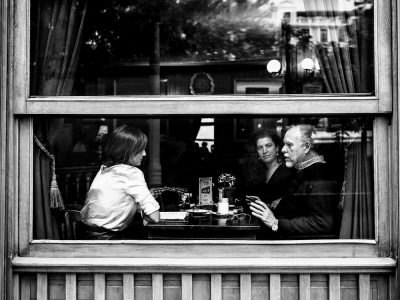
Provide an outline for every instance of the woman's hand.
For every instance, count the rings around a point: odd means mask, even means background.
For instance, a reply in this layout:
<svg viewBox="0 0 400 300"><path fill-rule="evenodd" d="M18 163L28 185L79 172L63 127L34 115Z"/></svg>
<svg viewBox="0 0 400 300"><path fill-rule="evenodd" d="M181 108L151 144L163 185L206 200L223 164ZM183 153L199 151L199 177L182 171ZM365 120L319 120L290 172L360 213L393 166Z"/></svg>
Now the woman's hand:
<svg viewBox="0 0 400 300"><path fill-rule="evenodd" d="M252 215L253 215L258 218L266 225L270 228L275 224L276 224L277 219L275 217L273 213L270 209L265 203L260 200L256 200L256 201L251 203L250 206L250 210L252 211Z"/></svg>
<svg viewBox="0 0 400 300"><path fill-rule="evenodd" d="M149 215L143 215L143 219L150 223L158 223L160 219L160 214L158 210L154 212Z"/></svg>

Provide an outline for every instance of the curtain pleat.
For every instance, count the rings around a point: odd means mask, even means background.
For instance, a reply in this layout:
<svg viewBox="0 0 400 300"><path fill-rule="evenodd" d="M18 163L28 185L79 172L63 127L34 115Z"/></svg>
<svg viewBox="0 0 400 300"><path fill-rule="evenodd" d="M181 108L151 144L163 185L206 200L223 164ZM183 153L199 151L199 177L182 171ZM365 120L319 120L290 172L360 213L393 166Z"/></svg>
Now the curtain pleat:
<svg viewBox="0 0 400 300"><path fill-rule="evenodd" d="M373 53L371 52L372 34L372 23L371 10L367 9L355 10L351 12L341 12L336 9L336 1L332 0L312 0L304 2L305 7L314 8L326 18L333 20L334 26L328 26L329 34L332 41L328 43L320 43L315 46L315 54L318 60L321 70L321 76L327 92L340 93L364 93L370 91L373 84L373 74L371 66L373 63ZM344 41L339 39L340 33L343 33ZM310 2L313 4L305 5ZM324 27L324 24L319 25Z"/></svg>
<svg viewBox="0 0 400 300"><path fill-rule="evenodd" d="M31 67L32 81L31 90L33 95L50 96L71 95L78 63L80 46L82 41L82 34L88 1L64 0L38 0L32 2L32 6L36 7L32 29L32 63ZM59 239L55 214L51 211L49 197L51 177L51 171L49 159L40 154L39 149L35 148L34 153L34 238L41 239ZM47 150L52 152L63 126L64 118L52 118L47 125L35 127L35 133L48 148Z"/></svg>
<svg viewBox="0 0 400 300"><path fill-rule="evenodd" d="M33 233L35 239L60 239L56 217L51 211L50 206L49 194L51 179L51 162L49 158L37 149L34 151L34 180L33 184L34 202L34 224Z"/></svg>
<svg viewBox="0 0 400 300"><path fill-rule="evenodd" d="M52 1L42 1L38 3L37 18L39 20L38 27L35 32L37 33L35 49L39 52L34 54L35 61L33 65L35 71L34 75L35 79L34 94L41 95L70 95L72 90L74 78L76 71L84 23L87 5L87 0L81 4L77 1L65 0L54 0Z"/></svg>
<svg viewBox="0 0 400 300"><path fill-rule="evenodd" d="M345 239L374 239L374 220L373 216L374 212L373 186L372 175L372 165L371 160L367 155L365 140L361 143L353 143L350 148L347 157L347 169L345 181L344 202L341 226L340 229L340 238Z"/></svg>

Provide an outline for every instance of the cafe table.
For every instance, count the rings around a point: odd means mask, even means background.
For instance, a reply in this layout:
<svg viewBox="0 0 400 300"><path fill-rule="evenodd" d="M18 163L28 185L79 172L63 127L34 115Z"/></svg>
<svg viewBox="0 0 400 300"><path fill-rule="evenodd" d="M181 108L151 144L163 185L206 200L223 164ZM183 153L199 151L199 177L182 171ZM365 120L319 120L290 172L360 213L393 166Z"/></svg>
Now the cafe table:
<svg viewBox="0 0 400 300"><path fill-rule="evenodd" d="M255 240L261 225L257 218L251 217L248 215L244 218L240 220L232 215L220 215L210 212L209 213L199 214L190 214L183 220L162 220L158 223L149 223L146 227L149 240L150 239L226 239L234 239Z"/></svg>

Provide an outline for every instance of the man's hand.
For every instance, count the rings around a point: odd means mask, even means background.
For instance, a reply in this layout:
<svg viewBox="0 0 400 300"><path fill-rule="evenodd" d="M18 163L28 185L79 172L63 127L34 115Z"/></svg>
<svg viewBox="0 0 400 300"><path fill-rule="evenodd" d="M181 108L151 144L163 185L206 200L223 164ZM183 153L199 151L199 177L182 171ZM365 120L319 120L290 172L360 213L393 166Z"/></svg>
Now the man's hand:
<svg viewBox="0 0 400 300"><path fill-rule="evenodd" d="M249 205L250 205L251 202L254 202L258 200L262 200L257 196L246 195L246 200Z"/></svg>
<svg viewBox="0 0 400 300"><path fill-rule="evenodd" d="M251 212L252 210L252 215L253 215L261 220L264 224L270 228L275 224L276 224L277 220L274 215L272 211L270 209L265 203L260 200L256 200L256 201L251 203L250 206Z"/></svg>
<svg viewBox="0 0 400 300"><path fill-rule="evenodd" d="M278 205L280 202L282 198L279 198L271 202L270 206L272 210L275 210Z"/></svg>

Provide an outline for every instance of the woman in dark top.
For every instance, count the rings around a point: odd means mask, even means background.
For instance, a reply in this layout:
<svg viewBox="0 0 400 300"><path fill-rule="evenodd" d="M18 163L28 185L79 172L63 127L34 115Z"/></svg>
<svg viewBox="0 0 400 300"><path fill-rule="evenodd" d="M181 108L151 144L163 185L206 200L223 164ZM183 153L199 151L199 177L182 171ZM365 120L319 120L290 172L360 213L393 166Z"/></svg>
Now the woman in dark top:
<svg viewBox="0 0 400 300"><path fill-rule="evenodd" d="M255 133L253 138L257 152L259 161L262 163L264 171L260 179L259 183L248 188L246 194L258 197L264 202L270 205L272 209L275 209L283 195L287 192L287 188L289 183L293 178L295 171L286 167L282 162L280 150L282 142L278 135L265 130L260 130Z"/></svg>

